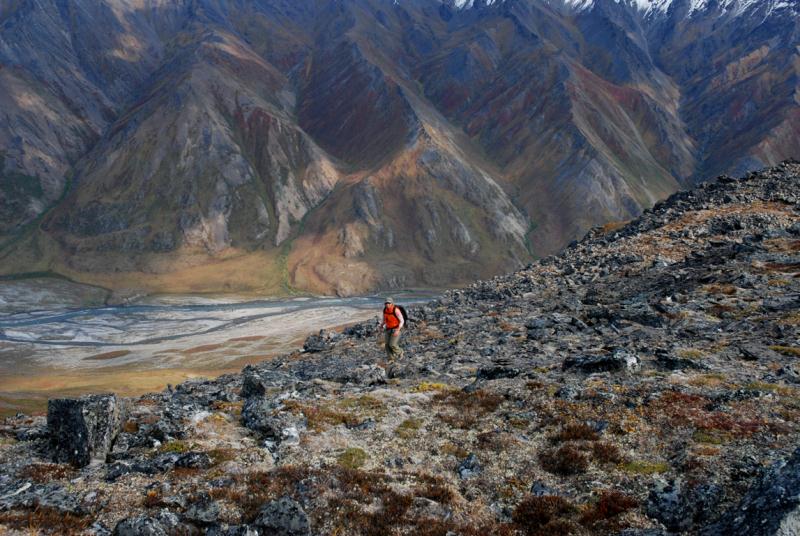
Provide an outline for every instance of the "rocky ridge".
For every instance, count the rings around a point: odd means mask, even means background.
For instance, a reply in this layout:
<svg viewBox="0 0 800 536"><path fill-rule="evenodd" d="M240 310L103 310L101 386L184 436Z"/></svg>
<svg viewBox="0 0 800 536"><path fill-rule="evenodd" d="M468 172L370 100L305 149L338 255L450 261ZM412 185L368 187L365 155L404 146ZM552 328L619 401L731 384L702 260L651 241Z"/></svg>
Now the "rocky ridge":
<svg viewBox="0 0 800 536"><path fill-rule="evenodd" d="M765 534L797 535L800 489L800 232L800 162L789 162L738 180L724 176L697 189L676 194L630 223L594 228L583 240L518 272L445 293L440 299L409 311L413 320L404 338L405 360L385 364L373 322L312 336L301 350L214 380L195 380L138 399L118 400L111 395L51 402L49 417L16 416L0 426L0 529L10 533L161 534L436 534Z"/></svg>

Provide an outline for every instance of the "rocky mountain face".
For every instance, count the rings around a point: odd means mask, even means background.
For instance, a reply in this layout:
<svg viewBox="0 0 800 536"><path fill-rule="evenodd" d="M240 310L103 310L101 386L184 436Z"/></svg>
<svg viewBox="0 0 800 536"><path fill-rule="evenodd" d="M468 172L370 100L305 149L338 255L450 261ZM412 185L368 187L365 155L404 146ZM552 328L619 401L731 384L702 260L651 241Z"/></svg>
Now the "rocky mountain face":
<svg viewBox="0 0 800 536"><path fill-rule="evenodd" d="M599 227L568 249L510 274L446 293L438 300L410 310L411 322L402 339L406 357L394 363L384 362L372 321L309 337L302 350L215 380L193 380L156 394L125 400L107 394L50 402L47 418L19 415L0 424L0 530L27 535L30 525L55 534L309 534L536 535L797 534L800 508L800 260L800 162L788 163L738 180L725 176L662 202L627 225Z"/></svg>
<svg viewBox="0 0 800 536"><path fill-rule="evenodd" d="M302 290L347 294L379 287L446 284L499 273L556 250L598 223L629 220L660 199L715 173L745 171L798 155L800 45L796 0L716 3L534 0L476 1L402 0L283 1L277 0L80 0L69 2L20 0L0 6L0 240L0 268L5 273L49 270L107 286L167 290L184 281L192 290Z"/></svg>

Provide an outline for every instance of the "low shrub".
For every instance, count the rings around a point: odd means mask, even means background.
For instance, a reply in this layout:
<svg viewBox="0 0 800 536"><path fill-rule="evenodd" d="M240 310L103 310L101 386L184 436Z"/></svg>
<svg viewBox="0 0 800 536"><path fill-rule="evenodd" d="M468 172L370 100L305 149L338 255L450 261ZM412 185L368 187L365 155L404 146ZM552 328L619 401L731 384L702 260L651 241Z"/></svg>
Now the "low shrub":
<svg viewBox="0 0 800 536"><path fill-rule="evenodd" d="M566 425L555 435L551 439L555 442L561 442L581 440L590 441L594 441L599 439L599 435L593 427L584 423L571 423Z"/></svg>
<svg viewBox="0 0 800 536"><path fill-rule="evenodd" d="M597 442L592 445L592 456L594 460L600 463L606 463L617 464L622 463L623 457L619 449L616 445L606 442Z"/></svg>
<svg viewBox="0 0 800 536"><path fill-rule="evenodd" d="M617 516L638 506L638 502L633 498L620 492L615 490L603 491L597 503L585 510L581 518L581 523L587 526L593 525L600 521L608 520Z"/></svg>
<svg viewBox="0 0 800 536"><path fill-rule="evenodd" d="M572 514L576 509L569 501L559 496L528 496L517 505L512 514L512 519L516 527L524 534L528 535L550 533L541 530L552 523Z"/></svg>
<svg viewBox="0 0 800 536"><path fill-rule="evenodd" d="M541 453L539 457L541 465L546 471L556 474L566 476L584 473L588 469L589 463L588 457L582 452L574 446L567 444L555 449L549 449Z"/></svg>

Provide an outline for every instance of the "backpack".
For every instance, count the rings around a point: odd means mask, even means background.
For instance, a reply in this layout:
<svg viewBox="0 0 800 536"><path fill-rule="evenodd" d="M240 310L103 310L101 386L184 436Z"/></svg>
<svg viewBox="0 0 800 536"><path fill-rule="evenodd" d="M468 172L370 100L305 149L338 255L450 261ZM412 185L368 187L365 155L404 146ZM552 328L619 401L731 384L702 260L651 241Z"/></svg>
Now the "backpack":
<svg viewBox="0 0 800 536"><path fill-rule="evenodd" d="M402 315L404 323L408 323L411 321L405 308L401 305L395 305L395 307L399 310Z"/></svg>

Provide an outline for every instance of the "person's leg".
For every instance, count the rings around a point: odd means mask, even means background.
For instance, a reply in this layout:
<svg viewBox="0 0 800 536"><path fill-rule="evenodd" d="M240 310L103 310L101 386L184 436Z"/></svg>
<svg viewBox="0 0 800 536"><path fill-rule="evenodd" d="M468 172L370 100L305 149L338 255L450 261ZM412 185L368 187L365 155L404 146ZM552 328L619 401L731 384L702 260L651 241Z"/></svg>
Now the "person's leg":
<svg viewBox="0 0 800 536"><path fill-rule="evenodd" d="M387 354L387 358L392 359L393 357L393 353L391 345L391 331L387 330L384 335L384 348Z"/></svg>
<svg viewBox="0 0 800 536"><path fill-rule="evenodd" d="M389 347L391 351L392 358L402 358L403 354L403 350L399 345L400 334L399 333L395 334L392 334L389 339Z"/></svg>

